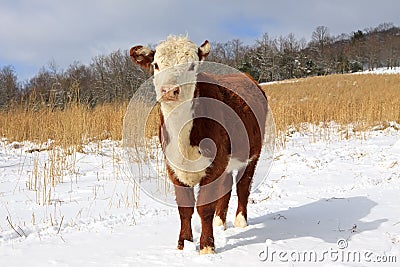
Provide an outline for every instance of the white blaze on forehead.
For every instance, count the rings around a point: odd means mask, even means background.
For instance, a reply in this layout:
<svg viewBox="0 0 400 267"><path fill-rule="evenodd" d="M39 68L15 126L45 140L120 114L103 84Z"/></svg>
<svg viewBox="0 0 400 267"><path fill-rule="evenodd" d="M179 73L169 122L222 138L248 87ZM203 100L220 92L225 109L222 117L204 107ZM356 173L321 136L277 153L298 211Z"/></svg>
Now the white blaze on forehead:
<svg viewBox="0 0 400 267"><path fill-rule="evenodd" d="M169 36L166 41L159 44L156 48L153 63L156 67L154 71L154 83L157 95L157 100L161 99L163 92L169 88L179 87L180 91L179 96L174 103L161 103L161 107L164 114L167 108L171 109L176 107L181 102L187 101L192 99L194 95L196 78L197 63L199 59L198 53L200 49L186 37L180 36Z"/></svg>
<svg viewBox="0 0 400 267"><path fill-rule="evenodd" d="M199 61L198 52L198 47L186 37L180 36L169 36L166 41L159 44L156 48L156 52L154 56L154 62L159 66L160 70L177 65L192 62Z"/></svg>

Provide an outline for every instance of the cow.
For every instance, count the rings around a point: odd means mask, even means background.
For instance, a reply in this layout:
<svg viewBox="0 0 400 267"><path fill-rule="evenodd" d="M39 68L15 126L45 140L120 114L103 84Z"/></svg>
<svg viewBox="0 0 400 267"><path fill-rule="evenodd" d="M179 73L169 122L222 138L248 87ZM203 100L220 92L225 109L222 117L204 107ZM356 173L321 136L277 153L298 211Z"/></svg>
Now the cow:
<svg viewBox="0 0 400 267"><path fill-rule="evenodd" d="M247 207L253 175L262 149L268 105L265 94L255 81L248 75L241 73L218 74L201 71L201 67L210 52L210 44L207 40L199 47L185 36L170 36L153 50L140 44L130 49L130 56L133 63L154 74L153 79L154 86L161 109L160 117L159 138L165 158L167 174L174 186L175 195L180 217L181 225L177 248L183 250L185 241L193 241L191 221L195 206L201 221L200 254L215 254L213 226L222 226L226 230L226 219L235 173L238 202L234 226L242 228L247 227ZM199 185L198 195L196 200L194 189L195 185Z"/></svg>

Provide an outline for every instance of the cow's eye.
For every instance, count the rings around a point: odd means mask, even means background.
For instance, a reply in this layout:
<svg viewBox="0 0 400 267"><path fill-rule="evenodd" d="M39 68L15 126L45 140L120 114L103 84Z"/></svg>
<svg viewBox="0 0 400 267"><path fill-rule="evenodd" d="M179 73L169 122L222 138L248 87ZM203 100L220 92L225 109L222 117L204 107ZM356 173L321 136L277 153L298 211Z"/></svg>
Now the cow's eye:
<svg viewBox="0 0 400 267"><path fill-rule="evenodd" d="M195 65L196 64L192 63L191 64L189 67L188 71L194 71Z"/></svg>
<svg viewBox="0 0 400 267"><path fill-rule="evenodd" d="M153 66L155 70L159 70L159 67L157 63L154 63Z"/></svg>

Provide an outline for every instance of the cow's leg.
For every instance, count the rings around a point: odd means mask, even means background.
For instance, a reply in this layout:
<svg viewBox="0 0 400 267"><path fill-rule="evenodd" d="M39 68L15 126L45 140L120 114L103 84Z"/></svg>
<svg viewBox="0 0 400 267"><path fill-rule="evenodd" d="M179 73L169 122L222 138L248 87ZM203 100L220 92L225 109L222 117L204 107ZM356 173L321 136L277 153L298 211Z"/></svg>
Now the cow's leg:
<svg viewBox="0 0 400 267"><path fill-rule="evenodd" d="M226 230L226 219L228 208L228 206L231 195L233 179L232 177L232 173L226 173L223 177L219 178L221 179L221 184L217 185L221 188L219 193L222 197L217 201L216 208L216 213L213 222L214 226L224 226L224 230Z"/></svg>
<svg viewBox="0 0 400 267"><path fill-rule="evenodd" d="M194 211L194 207L178 207L180 216L181 224L181 228L178 241L178 246L176 247L180 250L183 250L184 246L184 242L185 240L193 242L193 238L191 226L191 221L192 215Z"/></svg>
<svg viewBox="0 0 400 267"><path fill-rule="evenodd" d="M216 202L212 202L212 203L200 206L197 206L197 210L201 219L202 229L200 240L200 254L213 254L215 249L214 243L213 230L213 219L215 210Z"/></svg>
<svg viewBox="0 0 400 267"><path fill-rule="evenodd" d="M250 189L258 158L249 163L246 167L238 171L237 178L237 184L236 184L238 199L238 207L236 212L236 216L234 226L237 227L243 228L247 226L247 210L248 198L250 193Z"/></svg>
<svg viewBox="0 0 400 267"><path fill-rule="evenodd" d="M182 183L178 180L172 175L170 175L171 180L173 181L175 190L176 200L178 207L180 217L181 225L177 248L182 251L184 247L184 241L187 240L192 242L193 238L191 224L191 219L194 212L195 201L193 188L187 186Z"/></svg>
<svg viewBox="0 0 400 267"><path fill-rule="evenodd" d="M216 195L218 191L218 186L214 183L206 183L207 179L203 178L202 182L200 184L200 188L197 201L197 210L201 220L202 230L200 240L200 254L213 254L215 249L214 243L213 230L213 220L215 212L217 201Z"/></svg>

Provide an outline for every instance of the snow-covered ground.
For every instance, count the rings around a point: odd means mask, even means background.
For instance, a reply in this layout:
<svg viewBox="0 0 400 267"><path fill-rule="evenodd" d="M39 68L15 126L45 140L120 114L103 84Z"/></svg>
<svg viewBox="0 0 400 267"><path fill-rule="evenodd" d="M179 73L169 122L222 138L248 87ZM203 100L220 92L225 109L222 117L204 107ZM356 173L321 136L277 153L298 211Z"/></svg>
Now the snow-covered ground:
<svg viewBox="0 0 400 267"><path fill-rule="evenodd" d="M371 70L367 70L353 73L354 74L400 74L400 67L396 67L392 68L382 67L384 68L379 68ZM294 83L298 82L300 80L296 79L290 79L288 80L276 81L261 83L258 85L262 86L274 84Z"/></svg>
<svg viewBox="0 0 400 267"><path fill-rule="evenodd" d="M187 243L183 251L175 250L179 229L179 217L176 209L158 203L139 191L130 179L120 155L120 142L105 141L88 145L80 151L45 150L48 145L36 146L31 143L10 143L5 140L0 142L0 266L212 266L308 266L316 260L320 266L398 266L400 262L400 125L392 123L391 127L358 134L346 139L340 129L332 129L326 132L315 127L289 133L287 144L276 151L274 163L266 182L252 193L249 208L249 226L244 229L232 228L237 197L232 197L228 218L228 230L215 229L216 255L198 255L198 245L201 228L197 213L193 219L194 243ZM57 185L44 187L44 180L52 181ZM377 260L397 262L376 265ZM316 142L314 133L318 132Z"/></svg>
<svg viewBox="0 0 400 267"><path fill-rule="evenodd" d="M372 70L368 70L361 72L357 72L357 74L400 74L400 67L386 68L388 67L381 67L383 68L379 68Z"/></svg>

